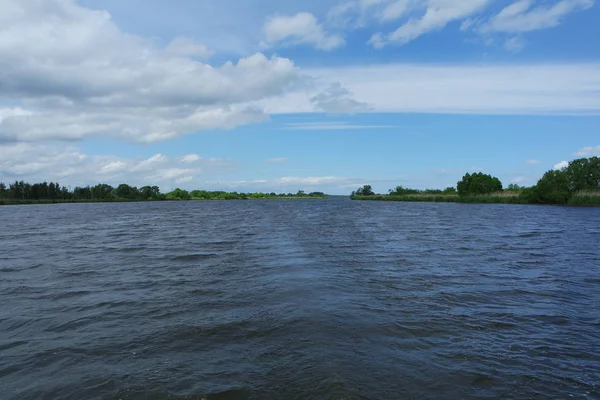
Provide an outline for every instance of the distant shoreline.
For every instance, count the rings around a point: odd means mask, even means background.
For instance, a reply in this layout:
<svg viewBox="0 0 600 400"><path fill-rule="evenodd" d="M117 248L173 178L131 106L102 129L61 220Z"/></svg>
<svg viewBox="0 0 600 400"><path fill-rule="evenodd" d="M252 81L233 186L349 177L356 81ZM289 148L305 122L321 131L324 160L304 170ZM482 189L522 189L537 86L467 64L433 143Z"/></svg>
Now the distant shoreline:
<svg viewBox="0 0 600 400"><path fill-rule="evenodd" d="M120 199L103 200L103 199L50 199L26 200L0 199L0 206L23 205L63 204L81 204L112 203L135 203L158 202L169 202L218 201L239 201L274 200L323 200L328 198L328 196L323 196L319 197L313 196L305 196L301 197L295 196L282 196L280 197L248 198L240 199L208 199L196 198L183 200L179 199L140 199L136 200Z"/></svg>
<svg viewBox="0 0 600 400"><path fill-rule="evenodd" d="M406 195L402 196L386 195L372 195L370 196L351 196L351 200L366 201L411 202L442 203L473 204L502 204L525 205L551 205L574 206L600 206L600 204L586 203L581 203L574 201L565 204L535 203L531 203L525 198L515 195L490 195L470 196L448 195Z"/></svg>

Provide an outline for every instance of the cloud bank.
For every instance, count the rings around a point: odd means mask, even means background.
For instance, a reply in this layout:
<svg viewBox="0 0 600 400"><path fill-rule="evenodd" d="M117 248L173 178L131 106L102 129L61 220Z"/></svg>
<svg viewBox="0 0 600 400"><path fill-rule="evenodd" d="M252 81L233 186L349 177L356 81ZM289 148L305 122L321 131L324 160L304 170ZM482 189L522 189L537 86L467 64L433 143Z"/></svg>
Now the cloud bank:
<svg viewBox="0 0 600 400"><path fill-rule="evenodd" d="M187 133L218 129L227 129L246 124L261 122L268 118L263 111L246 103L282 94L300 78L293 61L275 56L269 57L259 53L215 67L197 60L211 55L206 47L189 39L177 38L163 48L141 38L121 31L106 12L87 9L70 0L8 0L3 3L0 17L0 104L14 104L3 109L0 115L0 141L77 140L93 136L108 137L143 142L152 142L171 139Z"/></svg>

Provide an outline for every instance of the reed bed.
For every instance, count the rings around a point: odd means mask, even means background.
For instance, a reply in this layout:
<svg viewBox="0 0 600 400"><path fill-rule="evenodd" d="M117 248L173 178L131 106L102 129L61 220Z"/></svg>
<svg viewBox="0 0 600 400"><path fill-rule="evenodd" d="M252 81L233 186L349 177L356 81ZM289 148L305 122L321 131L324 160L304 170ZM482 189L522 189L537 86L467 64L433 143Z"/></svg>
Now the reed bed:
<svg viewBox="0 0 600 400"><path fill-rule="evenodd" d="M600 205L600 190L596 190L592 191L588 190L589 191L580 191L575 193L569 200L568 204L573 205Z"/></svg>
<svg viewBox="0 0 600 400"><path fill-rule="evenodd" d="M460 196L456 194L446 195L417 194L409 195L385 195L363 196L354 196L353 199L360 200L383 201L416 202L443 202L466 203L499 204L528 204L527 199L521 198L517 192L499 192L486 195L468 196Z"/></svg>

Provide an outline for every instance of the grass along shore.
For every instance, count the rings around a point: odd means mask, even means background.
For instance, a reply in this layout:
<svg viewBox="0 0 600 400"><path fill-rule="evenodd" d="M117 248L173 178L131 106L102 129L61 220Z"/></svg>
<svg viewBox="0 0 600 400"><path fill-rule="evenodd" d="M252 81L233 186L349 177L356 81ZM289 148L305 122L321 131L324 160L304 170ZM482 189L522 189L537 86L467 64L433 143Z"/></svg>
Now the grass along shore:
<svg viewBox="0 0 600 400"><path fill-rule="evenodd" d="M439 194L435 195L431 194L395 195L352 196L352 200L378 201L415 202L441 202L462 203L485 204L531 204L526 197L522 196L520 192L504 192L491 193L487 195L465 196L460 196L456 194ZM600 190L596 191L581 191L574 194L566 205L600 205Z"/></svg>

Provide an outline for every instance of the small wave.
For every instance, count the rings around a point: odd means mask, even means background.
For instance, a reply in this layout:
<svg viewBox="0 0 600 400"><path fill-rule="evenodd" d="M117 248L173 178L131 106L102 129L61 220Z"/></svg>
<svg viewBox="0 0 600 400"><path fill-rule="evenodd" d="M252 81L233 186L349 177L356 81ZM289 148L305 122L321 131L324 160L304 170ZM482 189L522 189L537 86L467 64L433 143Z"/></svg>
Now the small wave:
<svg viewBox="0 0 600 400"><path fill-rule="evenodd" d="M147 246L120 246L116 247L106 247L102 250L106 251L122 253L142 252L147 250Z"/></svg>
<svg viewBox="0 0 600 400"><path fill-rule="evenodd" d="M0 351L4 351L7 350L24 345L28 344L30 342L26 341L14 341L8 343L0 344Z"/></svg>
<svg viewBox="0 0 600 400"><path fill-rule="evenodd" d="M94 321L94 318L90 317L84 317L76 319L66 322L57 324L49 327L43 330L47 332L58 333L75 330L79 328L87 325Z"/></svg>
<svg viewBox="0 0 600 400"><path fill-rule="evenodd" d="M222 293L222 291L211 289L192 289L187 291L187 293L194 295L203 296L211 296L218 295Z"/></svg>
<svg viewBox="0 0 600 400"><path fill-rule="evenodd" d="M170 258L175 261L199 261L219 257L219 254L213 253L195 253L197 254L192 254L180 255Z"/></svg>
<svg viewBox="0 0 600 400"><path fill-rule="evenodd" d="M48 296L54 300L69 299L69 298L78 297L84 296L91 293L90 291L82 290L77 290L73 291L70 291L52 295Z"/></svg>
<svg viewBox="0 0 600 400"><path fill-rule="evenodd" d="M251 392L245 389L230 389L221 392L213 393L205 395L200 398L203 400L243 400L251 398Z"/></svg>

